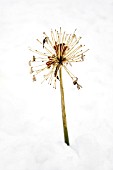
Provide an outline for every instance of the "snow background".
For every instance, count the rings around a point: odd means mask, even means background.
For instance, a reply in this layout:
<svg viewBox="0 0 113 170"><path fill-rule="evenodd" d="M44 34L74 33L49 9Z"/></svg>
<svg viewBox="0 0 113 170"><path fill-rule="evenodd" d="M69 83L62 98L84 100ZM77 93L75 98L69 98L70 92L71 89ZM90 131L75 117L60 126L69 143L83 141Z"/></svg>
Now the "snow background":
<svg viewBox="0 0 113 170"><path fill-rule="evenodd" d="M113 51L113 0L76 0L72 1L66 0L11 0L0 0L0 170L70 170L113 170L113 90L113 61L112 57ZM51 29L58 29L61 25L63 32L72 33L76 27L77 29L77 35L83 37L81 42L86 45L86 47L90 49L87 53L85 61L81 63L75 63L72 69L74 74L79 78L79 83L84 87L79 91L77 90L68 76L64 74L64 81L67 119L70 143L70 148L64 143L62 122L60 101L59 84L57 84L57 89L55 90L45 82L42 86L39 82L33 83L29 74L28 60L34 55L28 50L29 45L31 48L36 42L36 38L40 38L44 30L48 35Z"/></svg>

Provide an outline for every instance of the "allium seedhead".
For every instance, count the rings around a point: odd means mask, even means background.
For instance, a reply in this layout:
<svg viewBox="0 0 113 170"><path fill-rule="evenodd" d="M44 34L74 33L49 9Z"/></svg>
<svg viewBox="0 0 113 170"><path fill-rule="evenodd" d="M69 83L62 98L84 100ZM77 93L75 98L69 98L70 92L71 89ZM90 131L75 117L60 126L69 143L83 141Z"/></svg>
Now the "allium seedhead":
<svg viewBox="0 0 113 170"><path fill-rule="evenodd" d="M84 45L79 44L81 37L77 37L75 33L76 29L73 34L66 34L66 32L62 32L60 27L60 31L59 32L55 30L56 31L51 30L51 34L49 37L44 31L43 34L45 38L41 41L37 39L38 42L42 45L42 52L41 52L37 50L29 49L33 52L37 54L36 55L35 57L34 54L32 60L29 61L29 66L31 67L30 72L33 76L33 81L36 81L36 75L45 70L48 70L48 74L44 75L44 80L48 80L49 85L53 84L53 87L56 88L56 81L59 80L60 82L59 75L59 71L62 66L71 78L73 82L73 84L77 86L77 87L79 90L82 86L78 84L78 78L73 75L68 69L67 67L68 65L72 66L72 64L70 63L76 62L80 62L84 61L84 53L85 53L89 50L83 50L84 46ZM34 65L33 63L35 62L36 64ZM43 51L45 51L47 52L43 52Z"/></svg>

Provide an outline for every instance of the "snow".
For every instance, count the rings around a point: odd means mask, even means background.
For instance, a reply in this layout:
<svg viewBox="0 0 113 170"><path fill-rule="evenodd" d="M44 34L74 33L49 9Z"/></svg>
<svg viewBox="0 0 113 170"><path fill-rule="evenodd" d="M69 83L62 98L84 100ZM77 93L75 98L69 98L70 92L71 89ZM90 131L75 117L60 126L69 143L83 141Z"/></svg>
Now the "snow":
<svg viewBox="0 0 113 170"><path fill-rule="evenodd" d="M77 0L73 1L55 0L0 0L0 170L70 170L113 170L113 90L113 61L112 57L113 51L112 45L113 45L113 0ZM81 43L82 42L91 50L87 52L85 62L74 64L72 68L73 73L79 78L79 82L84 87L79 91L73 86L69 77L64 72L64 81L67 119L70 143L70 147L64 143L62 122L60 100L59 84L57 84L57 89L55 90L45 82L42 86L39 82L33 83L29 72L28 62L32 55L28 48L37 45L35 40L42 37L43 31L49 33L51 29L59 29L60 25L66 32L72 33L76 27L77 29L77 35L82 37Z"/></svg>

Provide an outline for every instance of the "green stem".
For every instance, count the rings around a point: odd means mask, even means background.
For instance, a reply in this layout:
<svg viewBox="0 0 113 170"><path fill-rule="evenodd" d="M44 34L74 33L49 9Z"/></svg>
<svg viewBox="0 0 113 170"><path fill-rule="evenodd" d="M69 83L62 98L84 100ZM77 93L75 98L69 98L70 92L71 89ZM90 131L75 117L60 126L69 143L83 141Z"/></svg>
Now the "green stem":
<svg viewBox="0 0 113 170"><path fill-rule="evenodd" d="M59 71L60 81L60 87L61 97L61 101L62 115L63 126L64 134L64 139L66 144L69 145L68 129L67 128L66 114L65 107L64 93L63 83L62 76L62 68L61 66Z"/></svg>

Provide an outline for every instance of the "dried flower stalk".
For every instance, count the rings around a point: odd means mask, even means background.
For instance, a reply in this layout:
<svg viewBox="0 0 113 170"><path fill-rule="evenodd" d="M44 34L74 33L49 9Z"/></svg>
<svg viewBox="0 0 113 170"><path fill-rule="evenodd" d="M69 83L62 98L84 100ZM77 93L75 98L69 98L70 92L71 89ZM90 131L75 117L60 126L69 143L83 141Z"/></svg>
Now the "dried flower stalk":
<svg viewBox="0 0 113 170"><path fill-rule="evenodd" d="M75 33L76 29L73 34L66 34L66 32L63 32L62 34L61 27L59 32L55 30L56 31L51 30L51 34L50 38L44 31L43 33L44 37L43 41L40 41L38 38L37 40L41 45L43 49L43 52L39 51L34 49L34 50L30 48L30 50L36 54L35 56L34 54L32 60L29 61L30 71L30 72L33 76L33 81L37 81L36 80L37 75L43 71L48 70L48 73L44 75L44 78L43 83L46 79L50 85L53 84L53 87L56 88L56 84L57 80L60 81L61 100L62 112L63 123L64 131L64 136L65 142L68 146L69 145L69 141L68 134L66 118L65 105L64 96L64 92L62 78L62 67L66 71L71 78L73 82L73 85L76 85L78 90L83 87L79 84L78 83L78 78L76 77L69 71L68 66L72 66L72 64L70 63L76 62L80 62L84 61L84 54L89 50L84 50L83 51L84 47L83 45L79 45L79 40L80 42L81 37L77 37Z"/></svg>
<svg viewBox="0 0 113 170"><path fill-rule="evenodd" d="M61 67L59 71L60 79L60 85L61 97L61 101L62 115L63 126L64 134L64 139L66 144L69 145L69 141L68 130L67 126L66 113L65 106L64 93L63 83L62 76L62 69Z"/></svg>

